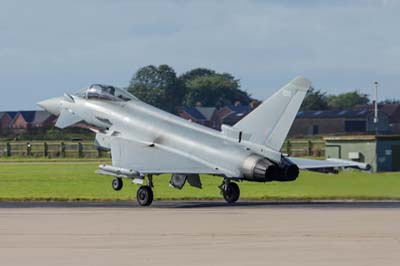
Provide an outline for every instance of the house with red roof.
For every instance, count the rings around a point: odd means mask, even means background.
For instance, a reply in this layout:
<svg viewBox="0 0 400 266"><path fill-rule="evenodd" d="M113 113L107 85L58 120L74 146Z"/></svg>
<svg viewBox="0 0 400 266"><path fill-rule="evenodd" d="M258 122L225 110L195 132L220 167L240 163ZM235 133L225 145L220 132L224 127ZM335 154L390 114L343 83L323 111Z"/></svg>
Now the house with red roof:
<svg viewBox="0 0 400 266"><path fill-rule="evenodd" d="M10 126L11 129L21 129L42 128L48 128L53 126L56 119L56 117L46 111L19 111L15 116L13 120L11 121Z"/></svg>
<svg viewBox="0 0 400 266"><path fill-rule="evenodd" d="M203 107L199 106L197 107L186 107L182 109L179 113L179 116L187 120L190 120L199 124L212 128L220 130L221 126L221 121L219 112L217 108L213 107Z"/></svg>

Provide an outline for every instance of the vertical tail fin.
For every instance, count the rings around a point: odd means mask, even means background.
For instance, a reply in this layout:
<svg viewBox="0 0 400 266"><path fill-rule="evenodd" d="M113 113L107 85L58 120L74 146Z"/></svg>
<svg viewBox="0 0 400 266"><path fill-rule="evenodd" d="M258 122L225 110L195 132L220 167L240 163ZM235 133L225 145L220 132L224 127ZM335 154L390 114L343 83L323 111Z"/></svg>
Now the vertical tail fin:
<svg viewBox="0 0 400 266"><path fill-rule="evenodd" d="M250 141L254 143L265 145L276 150L280 150L283 144L293 122L311 84L311 82L300 76L299 76L284 86L244 118L234 125L235 128L245 133L251 134Z"/></svg>

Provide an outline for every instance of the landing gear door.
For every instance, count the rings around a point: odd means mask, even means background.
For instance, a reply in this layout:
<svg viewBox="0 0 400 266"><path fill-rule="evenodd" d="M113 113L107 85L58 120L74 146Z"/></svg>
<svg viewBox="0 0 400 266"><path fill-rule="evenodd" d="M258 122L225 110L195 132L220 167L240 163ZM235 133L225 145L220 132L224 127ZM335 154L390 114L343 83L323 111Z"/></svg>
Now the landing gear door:
<svg viewBox="0 0 400 266"><path fill-rule="evenodd" d="M197 174L172 174L170 182L170 186L174 187L172 188L182 189L186 182L187 180L189 184L189 185L198 188L202 189L202 184L200 178L201 177Z"/></svg>

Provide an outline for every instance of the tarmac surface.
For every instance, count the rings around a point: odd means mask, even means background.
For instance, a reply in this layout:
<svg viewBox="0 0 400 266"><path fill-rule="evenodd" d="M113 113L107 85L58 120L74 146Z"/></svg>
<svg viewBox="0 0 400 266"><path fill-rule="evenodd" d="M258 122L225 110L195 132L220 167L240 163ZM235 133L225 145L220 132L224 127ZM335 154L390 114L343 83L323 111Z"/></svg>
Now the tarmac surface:
<svg viewBox="0 0 400 266"><path fill-rule="evenodd" d="M151 208L141 208L131 202L107 202L103 203L73 202L20 202L0 202L0 265L108 265L287 265L400 265L400 202L241 202L233 206L214 201L187 202L155 202Z"/></svg>

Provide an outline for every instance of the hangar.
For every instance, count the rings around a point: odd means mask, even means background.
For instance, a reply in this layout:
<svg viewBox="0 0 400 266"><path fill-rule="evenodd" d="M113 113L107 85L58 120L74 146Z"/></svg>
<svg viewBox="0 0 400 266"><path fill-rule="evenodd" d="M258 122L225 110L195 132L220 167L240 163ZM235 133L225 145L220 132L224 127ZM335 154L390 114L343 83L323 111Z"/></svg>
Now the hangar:
<svg viewBox="0 0 400 266"><path fill-rule="evenodd" d="M373 172L396 171L400 171L400 135L363 135L359 136L348 136L328 137L324 138L326 145L325 156L328 158L337 158L367 163L371 165Z"/></svg>

